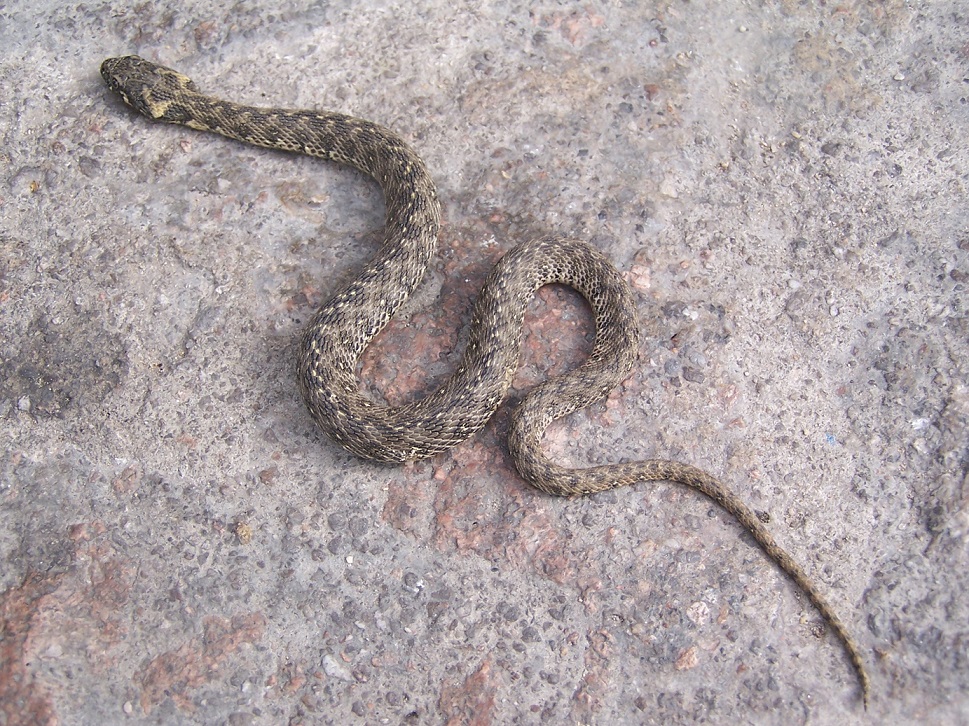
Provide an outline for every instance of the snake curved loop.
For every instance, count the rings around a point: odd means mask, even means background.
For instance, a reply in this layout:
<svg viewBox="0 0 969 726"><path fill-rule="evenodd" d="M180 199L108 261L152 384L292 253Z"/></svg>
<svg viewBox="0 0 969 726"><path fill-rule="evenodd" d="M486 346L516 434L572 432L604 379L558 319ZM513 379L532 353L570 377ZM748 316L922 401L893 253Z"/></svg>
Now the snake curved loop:
<svg viewBox="0 0 969 726"><path fill-rule="evenodd" d="M523 477L542 491L558 495L579 495L650 480L672 480L701 491L733 515L809 598L840 639L859 677L866 705L870 687L859 648L840 619L799 565L780 547L754 513L722 483L698 468L672 461L652 460L575 470L553 464L541 451L540 438L551 421L597 401L629 375L636 359L639 336L634 304L624 279L598 250L585 242L554 236L520 245L506 255L490 275L475 304L467 348L454 374L427 398L398 407L379 406L359 392L354 372L358 357L417 287L436 249L440 209L433 182L422 160L392 131L373 123L337 113L247 107L203 95L185 75L134 56L104 60L100 71L105 81L127 104L149 118L211 132L254 145L320 157L352 166L375 179L383 189L387 207L385 237L379 252L356 277L341 287L316 313L302 337L297 360L298 384L312 417L327 435L358 456L391 463L424 458L453 447L480 429L501 403L519 361L524 309L536 289L551 282L573 286L590 302L595 322L595 344L588 361L567 374L551 378L530 392L513 415L508 446Z"/></svg>

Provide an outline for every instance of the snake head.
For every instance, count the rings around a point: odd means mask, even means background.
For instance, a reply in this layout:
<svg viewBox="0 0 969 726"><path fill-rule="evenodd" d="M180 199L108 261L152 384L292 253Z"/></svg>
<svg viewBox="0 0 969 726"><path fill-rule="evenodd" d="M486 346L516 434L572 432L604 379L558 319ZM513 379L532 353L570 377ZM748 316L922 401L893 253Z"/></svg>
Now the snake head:
<svg viewBox="0 0 969 726"><path fill-rule="evenodd" d="M152 119L172 123L184 123L186 115L180 104L176 103L176 99L185 95L197 93L195 85L188 77L169 68L155 64L137 56L126 56L106 59L101 65L100 72L108 87L119 94L125 103L142 114Z"/></svg>

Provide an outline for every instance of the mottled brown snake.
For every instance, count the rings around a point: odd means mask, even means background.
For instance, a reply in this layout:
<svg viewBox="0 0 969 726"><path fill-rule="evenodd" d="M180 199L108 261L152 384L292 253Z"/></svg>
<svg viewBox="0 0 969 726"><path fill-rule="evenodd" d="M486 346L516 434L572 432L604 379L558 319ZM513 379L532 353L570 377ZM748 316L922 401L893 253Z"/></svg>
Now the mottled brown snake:
<svg viewBox="0 0 969 726"><path fill-rule="evenodd" d="M537 488L554 495L582 495L646 481L671 480L701 491L734 516L808 597L843 643L860 680L864 702L868 701L869 683L860 650L843 623L802 569L777 543L752 510L721 482L696 467L668 460L649 460L578 469L554 465L541 451L541 437L550 422L597 401L628 376L635 362L640 337L635 308L627 283L603 254L586 242L553 236L522 244L508 252L493 270L476 300L467 347L455 373L436 390L421 400L394 408L377 404L360 392L354 371L358 358L420 283L437 247L440 209L434 184L422 160L392 131L371 122L331 112L253 108L202 95L188 77L135 56L106 59L100 68L104 80L127 104L149 118L216 133L254 145L315 156L347 164L374 178L383 190L387 208L384 241L378 253L355 278L343 285L321 306L306 329L297 356L298 385L312 416L326 434L357 456L395 463L425 458L455 446L482 428L503 400L519 361L525 308L537 287L559 282L577 289L589 302L595 319L595 341L590 357L576 369L540 384L527 395L512 417L508 446L521 475Z"/></svg>

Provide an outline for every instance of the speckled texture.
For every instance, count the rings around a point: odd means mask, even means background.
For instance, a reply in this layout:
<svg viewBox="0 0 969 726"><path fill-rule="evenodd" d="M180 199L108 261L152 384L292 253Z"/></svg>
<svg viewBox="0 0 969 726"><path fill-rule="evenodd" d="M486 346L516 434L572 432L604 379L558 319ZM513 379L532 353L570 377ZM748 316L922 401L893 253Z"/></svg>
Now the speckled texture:
<svg viewBox="0 0 969 726"><path fill-rule="evenodd" d="M956 0L927 3L692 3L382 6L345 2L214 11L211 6L5 4L0 18L0 351L0 620L0 717L8 722L209 723L595 722L939 723L969 720L969 497L969 314L969 227L965 11ZM770 517L776 537L819 579L865 647L873 669L873 707L861 712L850 667L807 603L717 508L686 490L661 483L567 502L537 494L518 479L503 447L507 408L467 444L422 464L390 469L359 461L318 435L300 403L292 375L293 345L312 308L374 251L383 214L378 190L353 171L134 122L104 88L96 69L104 57L135 52L187 72L241 101L334 109L376 120L403 134L427 161L445 207L445 228L427 288L363 359L364 387L397 402L421 394L453 367L474 293L495 259L521 238L561 232L590 239L630 276L645 327L638 371L607 401L549 431L545 450L573 465L654 456L684 458L720 475ZM569 292L551 287L533 304L515 396L588 353L589 317Z"/></svg>

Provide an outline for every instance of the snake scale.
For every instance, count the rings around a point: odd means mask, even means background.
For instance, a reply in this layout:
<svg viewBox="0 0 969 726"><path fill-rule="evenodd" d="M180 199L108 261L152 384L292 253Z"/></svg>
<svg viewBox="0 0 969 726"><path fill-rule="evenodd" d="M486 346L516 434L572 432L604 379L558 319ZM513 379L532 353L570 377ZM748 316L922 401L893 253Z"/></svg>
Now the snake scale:
<svg viewBox="0 0 969 726"><path fill-rule="evenodd" d="M100 68L104 80L129 106L151 119L220 134L249 144L324 158L354 167L378 181L386 200L385 234L381 248L357 276L342 286L315 314L302 337L297 360L298 386L313 418L327 435L357 456L393 463L425 458L455 446L482 428L503 400L518 364L525 308L537 287L558 282L575 288L589 301L595 319L595 342L589 358L575 370L551 378L531 391L512 415L508 446L521 475L536 488L553 495L582 495L645 481L670 480L703 492L737 519L784 572L800 587L840 639L854 667L867 705L870 684L859 648L841 620L797 562L780 547L752 510L721 482L696 467L668 460L649 460L574 470L553 464L541 451L541 435L552 421L599 400L630 374L637 356L639 333L634 302L623 278L603 254L586 242L553 236L522 244L508 252L494 268L475 302L467 347L454 374L426 398L397 407L380 406L360 393L354 371L359 356L414 291L436 251L440 212L435 186L422 160L393 132L375 123L332 112L254 108L203 95L187 76L135 56L106 59Z"/></svg>

